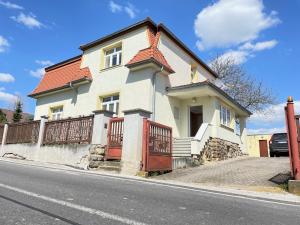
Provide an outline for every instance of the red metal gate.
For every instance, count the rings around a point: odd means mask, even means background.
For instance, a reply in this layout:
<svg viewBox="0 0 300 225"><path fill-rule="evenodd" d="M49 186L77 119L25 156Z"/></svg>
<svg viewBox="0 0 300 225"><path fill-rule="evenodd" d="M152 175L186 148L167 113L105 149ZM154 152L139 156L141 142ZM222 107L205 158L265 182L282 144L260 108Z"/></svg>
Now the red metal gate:
<svg viewBox="0 0 300 225"><path fill-rule="evenodd" d="M296 180L300 180L300 122L299 124L300 115L295 116L294 111L294 105L292 97L289 97L288 100L286 108L285 106L286 122L288 140L288 144L290 161L291 170L291 174L295 179Z"/></svg>
<svg viewBox="0 0 300 225"><path fill-rule="evenodd" d="M172 128L155 122L144 119L143 130L143 145L142 166L142 171L148 172L157 171L172 171Z"/></svg>
<svg viewBox="0 0 300 225"><path fill-rule="evenodd" d="M122 151L123 140L124 122L124 118L113 118L111 119L110 120L108 130L108 138L107 147L105 155L106 160L107 159L115 159L119 160L121 159Z"/></svg>

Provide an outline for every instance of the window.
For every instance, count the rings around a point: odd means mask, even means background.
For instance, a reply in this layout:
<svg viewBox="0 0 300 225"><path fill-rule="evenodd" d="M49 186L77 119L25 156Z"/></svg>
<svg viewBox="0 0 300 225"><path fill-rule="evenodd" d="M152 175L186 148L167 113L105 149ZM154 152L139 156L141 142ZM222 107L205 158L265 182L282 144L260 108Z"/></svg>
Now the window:
<svg viewBox="0 0 300 225"><path fill-rule="evenodd" d="M119 95L112 95L114 96L109 96L102 98L102 109L105 110L110 111L115 113L115 117L116 116L118 115L119 107Z"/></svg>
<svg viewBox="0 0 300 225"><path fill-rule="evenodd" d="M236 116L235 119L235 133L240 136L240 121L239 117Z"/></svg>
<svg viewBox="0 0 300 225"><path fill-rule="evenodd" d="M191 67L191 82L193 83L197 82L196 71L197 71L197 67L193 65Z"/></svg>
<svg viewBox="0 0 300 225"><path fill-rule="evenodd" d="M221 105L220 108L220 120L221 124L229 127L231 122L231 113L229 109Z"/></svg>
<svg viewBox="0 0 300 225"><path fill-rule="evenodd" d="M118 46L118 47L113 48L105 51L105 68L107 68L115 66L120 65L122 61L122 46Z"/></svg>
<svg viewBox="0 0 300 225"><path fill-rule="evenodd" d="M61 105L60 107L56 107L51 109L51 119L53 120L57 120L62 119L63 109L63 108Z"/></svg>

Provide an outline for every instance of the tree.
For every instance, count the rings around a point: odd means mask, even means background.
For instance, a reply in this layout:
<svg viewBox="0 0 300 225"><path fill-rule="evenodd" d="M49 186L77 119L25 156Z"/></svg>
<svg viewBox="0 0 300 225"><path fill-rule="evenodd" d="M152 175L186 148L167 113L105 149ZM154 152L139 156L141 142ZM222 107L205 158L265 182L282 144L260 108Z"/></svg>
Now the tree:
<svg viewBox="0 0 300 225"><path fill-rule="evenodd" d="M20 121L22 118L22 105L21 100L17 100L15 104L15 110L13 116L13 121L16 122L20 122Z"/></svg>
<svg viewBox="0 0 300 225"><path fill-rule="evenodd" d="M7 121L6 115L0 108L0 124L6 123Z"/></svg>
<svg viewBox="0 0 300 225"><path fill-rule="evenodd" d="M267 106L276 103L276 99L271 91L265 87L261 81L258 81L247 73L242 66L238 65L235 60L231 56L227 57L217 56L210 64L212 70L216 72L219 76L219 81L217 85L222 89L235 100L244 107L250 111L261 111Z"/></svg>

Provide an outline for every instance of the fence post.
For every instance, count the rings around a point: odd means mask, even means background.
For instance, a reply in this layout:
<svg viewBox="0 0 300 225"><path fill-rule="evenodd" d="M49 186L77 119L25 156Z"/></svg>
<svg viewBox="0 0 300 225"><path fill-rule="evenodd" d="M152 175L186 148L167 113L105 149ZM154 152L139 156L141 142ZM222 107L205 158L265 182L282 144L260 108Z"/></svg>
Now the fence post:
<svg viewBox="0 0 300 225"><path fill-rule="evenodd" d="M5 123L4 128L2 139L1 147L1 151L4 146L6 142L7 135L8 129L8 125L9 124Z"/></svg>
<svg viewBox="0 0 300 225"><path fill-rule="evenodd" d="M45 124L48 120L48 117L46 116L41 116L40 124L39 133L37 145L38 147L42 146L43 142L44 135L45 129Z"/></svg>
<svg viewBox="0 0 300 225"><path fill-rule="evenodd" d="M92 135L92 139L91 144L98 144L104 146L107 144L107 133L109 121L113 116L114 112L112 112L104 110L95 110L97 111L93 111L94 115L93 131Z"/></svg>
<svg viewBox="0 0 300 225"><path fill-rule="evenodd" d="M143 136L143 118L150 118L151 112L141 109L135 109L129 110L124 111L124 132L123 136L122 157L121 159L122 165L121 173L135 175L140 171L140 164L142 160Z"/></svg>
<svg viewBox="0 0 300 225"><path fill-rule="evenodd" d="M294 105L292 97L289 97L288 99L286 108L287 112L287 126L289 138L290 143L289 144L291 156L290 154L290 160L292 160L293 169L292 174L294 175L295 179L296 180L300 180L300 165L298 144L297 137L297 130L295 118L294 109Z"/></svg>

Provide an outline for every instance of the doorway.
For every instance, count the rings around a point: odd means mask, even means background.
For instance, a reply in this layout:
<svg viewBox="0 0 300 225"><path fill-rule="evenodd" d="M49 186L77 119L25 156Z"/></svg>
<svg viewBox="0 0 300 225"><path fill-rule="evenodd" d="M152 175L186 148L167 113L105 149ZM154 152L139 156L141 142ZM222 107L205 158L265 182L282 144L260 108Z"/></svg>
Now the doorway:
<svg viewBox="0 0 300 225"><path fill-rule="evenodd" d="M192 137L196 136L197 133L199 129L203 122L203 107L201 106L191 106L190 109L190 117L189 115L190 121L190 136Z"/></svg>
<svg viewBox="0 0 300 225"><path fill-rule="evenodd" d="M267 140L259 140L260 158L261 157L268 157L268 147Z"/></svg>

